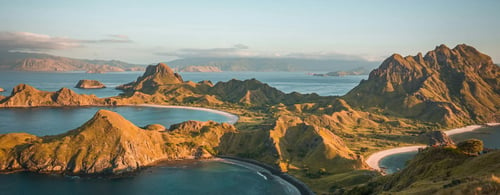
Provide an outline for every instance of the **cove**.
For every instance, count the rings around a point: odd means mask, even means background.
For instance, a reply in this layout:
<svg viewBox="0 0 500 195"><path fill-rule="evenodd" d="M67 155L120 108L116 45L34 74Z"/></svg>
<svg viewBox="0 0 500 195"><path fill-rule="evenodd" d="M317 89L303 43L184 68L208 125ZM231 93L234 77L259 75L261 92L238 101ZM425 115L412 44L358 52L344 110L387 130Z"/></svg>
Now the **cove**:
<svg viewBox="0 0 500 195"><path fill-rule="evenodd" d="M19 132L23 132L33 134L39 136L60 134L76 128L80 126L90 119L98 110L103 109L110 110L118 113L136 125L142 127L151 124L161 124L168 128L170 125L190 120L205 121L212 120L216 122L228 122L235 123L234 118L229 115L211 111L194 109L161 107L152 107L144 105L145 106L130 106L108 107L48 107L26 108L16 108L0 109L0 134Z"/></svg>

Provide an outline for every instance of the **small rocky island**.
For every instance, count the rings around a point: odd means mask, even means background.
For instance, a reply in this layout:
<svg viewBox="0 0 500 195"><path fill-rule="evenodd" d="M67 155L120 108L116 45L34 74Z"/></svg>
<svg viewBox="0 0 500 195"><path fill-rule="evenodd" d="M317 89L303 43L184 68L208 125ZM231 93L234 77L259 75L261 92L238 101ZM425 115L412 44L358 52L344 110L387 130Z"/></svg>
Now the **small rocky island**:
<svg viewBox="0 0 500 195"><path fill-rule="evenodd" d="M2 88L0 88L0 92L4 92L5 90Z"/></svg>
<svg viewBox="0 0 500 195"><path fill-rule="evenodd" d="M96 80L80 80L75 87L75 88L88 89L93 89L106 88L106 86L102 83Z"/></svg>

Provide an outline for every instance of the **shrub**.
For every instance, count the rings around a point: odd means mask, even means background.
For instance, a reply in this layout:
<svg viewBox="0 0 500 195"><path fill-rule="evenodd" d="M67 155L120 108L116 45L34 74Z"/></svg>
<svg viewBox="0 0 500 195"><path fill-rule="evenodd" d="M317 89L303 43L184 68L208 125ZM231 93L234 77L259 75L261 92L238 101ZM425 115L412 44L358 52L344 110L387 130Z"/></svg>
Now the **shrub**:
<svg viewBox="0 0 500 195"><path fill-rule="evenodd" d="M461 151L465 153L471 154L475 154L481 152L483 149L483 143L481 140L475 139L470 139L461 142L457 144L457 148Z"/></svg>

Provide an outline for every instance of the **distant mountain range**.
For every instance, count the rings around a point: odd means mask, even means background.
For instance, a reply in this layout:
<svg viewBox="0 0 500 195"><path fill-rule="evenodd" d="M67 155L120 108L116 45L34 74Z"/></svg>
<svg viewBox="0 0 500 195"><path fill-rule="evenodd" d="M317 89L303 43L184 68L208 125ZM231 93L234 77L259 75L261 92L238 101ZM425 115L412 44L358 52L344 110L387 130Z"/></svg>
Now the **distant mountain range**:
<svg viewBox="0 0 500 195"><path fill-rule="evenodd" d="M37 53L6 52L0 52L0 71L22 71L45 72L55 72L78 71L85 71L91 73L116 72L131 71L144 71L145 66L127 63L122 61L114 60L98 60L76 59L63 57Z"/></svg>
<svg viewBox="0 0 500 195"><path fill-rule="evenodd" d="M361 68L365 68L369 70L376 68L380 62L372 62L359 59L355 60L322 59L285 58L185 58L167 62L169 66L175 69L178 69L193 65L200 66L210 66L218 68L223 71L256 71L260 72L283 71L306 71L315 72L348 71L353 69L353 67Z"/></svg>

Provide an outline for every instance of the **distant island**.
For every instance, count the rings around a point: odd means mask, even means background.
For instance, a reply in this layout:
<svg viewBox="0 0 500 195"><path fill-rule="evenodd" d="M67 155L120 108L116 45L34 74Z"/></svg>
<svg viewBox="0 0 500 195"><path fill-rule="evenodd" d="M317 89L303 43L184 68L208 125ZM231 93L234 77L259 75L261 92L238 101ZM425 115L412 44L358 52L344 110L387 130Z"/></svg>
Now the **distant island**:
<svg viewBox="0 0 500 195"><path fill-rule="evenodd" d="M365 75L369 74L370 70L369 70L365 68L358 68L356 69L355 69L347 71L337 71L325 73L324 74L318 73L314 73L311 75L316 76L340 76L357 75Z"/></svg>
<svg viewBox="0 0 500 195"><path fill-rule="evenodd" d="M172 68L181 70L182 68L192 66L205 66L216 67L223 71L244 71L267 72L292 72L335 71L348 71L352 69L352 67L362 67L370 70L376 67L379 62L368 61L361 59L319 59L297 58L275 58L253 57L223 58L207 58L201 58L189 58L179 59L167 62Z"/></svg>
<svg viewBox="0 0 500 195"><path fill-rule="evenodd" d="M145 66L128 63L116 60L96 60L76 59L37 53L7 52L0 52L0 71L19 71L42 72L57 72L80 71L84 71L88 73L122 72L127 71L144 71Z"/></svg>
<svg viewBox="0 0 500 195"><path fill-rule="evenodd" d="M179 72L222 72L222 71L219 67L213 66L187 66L176 69Z"/></svg>
<svg viewBox="0 0 500 195"><path fill-rule="evenodd" d="M142 76L117 88L124 92L117 97L99 98L93 95L78 94L66 88L53 92L42 91L21 83L6 97L0 96L0 107L109 106L120 106L144 104L188 106L211 108L238 115L238 120L234 125L225 123L187 121L167 128L152 126L145 128L137 127L115 112L102 110L97 112L93 118L78 128L59 135L40 137L23 133L0 134L0 170L6 172L22 170L43 173L88 174L118 174L135 171L143 167L154 165L154 161L190 158L207 158L220 155L255 160L287 173L307 184L318 194L338 193L365 194L394 193L443 193L464 192L471 189L475 192L490 192L488 186L499 189L500 184L498 162L500 151L494 150L478 156L480 141L472 140L455 144L440 130L500 121L500 93L500 67L494 64L490 57L467 45L461 44L452 49L442 44L424 55L408 56L394 54L382 62L379 67L370 72L370 76L344 96L320 96L316 94L285 93L255 79L241 81L235 79L214 84L209 81L194 82L185 80L170 67L163 63L148 66ZM411 146L416 144L434 146L422 151L400 173L386 176L368 166L365 158L375 152L394 147ZM481 171L474 171L476 167L489 167Z"/></svg>

